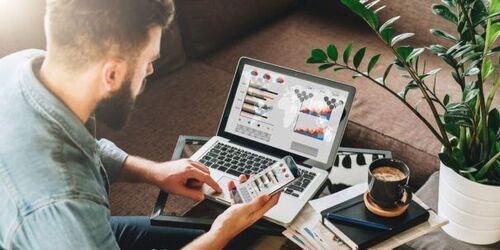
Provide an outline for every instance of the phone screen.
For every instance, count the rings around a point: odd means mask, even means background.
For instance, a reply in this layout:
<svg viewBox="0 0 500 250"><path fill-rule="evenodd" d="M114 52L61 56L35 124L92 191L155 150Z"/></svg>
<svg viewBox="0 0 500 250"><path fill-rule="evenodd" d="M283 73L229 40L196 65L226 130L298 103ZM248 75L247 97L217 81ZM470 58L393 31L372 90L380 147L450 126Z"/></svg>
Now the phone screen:
<svg viewBox="0 0 500 250"><path fill-rule="evenodd" d="M261 172L253 176L244 183L236 186L237 195L233 198L236 203L243 202L249 202L261 195L265 194L272 195L280 191L299 177L300 177L300 172L295 162L291 156L286 156Z"/></svg>

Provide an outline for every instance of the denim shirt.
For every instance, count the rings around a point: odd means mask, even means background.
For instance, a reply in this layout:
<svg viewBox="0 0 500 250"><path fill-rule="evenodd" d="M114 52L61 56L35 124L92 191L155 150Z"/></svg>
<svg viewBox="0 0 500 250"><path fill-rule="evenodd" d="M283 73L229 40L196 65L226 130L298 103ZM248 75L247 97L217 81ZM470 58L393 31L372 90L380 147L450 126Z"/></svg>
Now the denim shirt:
<svg viewBox="0 0 500 250"><path fill-rule="evenodd" d="M127 154L108 140L95 138L95 124L92 118L85 126L64 103L50 92L37 78L33 69L41 65L46 52L39 50L25 50L0 59L0 249L117 249L118 247L109 222L110 216L108 197L109 184L115 180L126 158Z"/></svg>

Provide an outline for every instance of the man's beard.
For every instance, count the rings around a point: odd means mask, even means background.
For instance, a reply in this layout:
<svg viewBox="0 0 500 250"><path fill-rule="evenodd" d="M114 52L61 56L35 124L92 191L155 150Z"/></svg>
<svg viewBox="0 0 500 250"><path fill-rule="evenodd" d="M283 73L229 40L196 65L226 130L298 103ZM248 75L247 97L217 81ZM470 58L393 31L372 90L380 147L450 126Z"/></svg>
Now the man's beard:
<svg viewBox="0 0 500 250"><path fill-rule="evenodd" d="M127 122L131 112L134 106L135 102L134 98L132 96L131 84L131 80L125 80L121 88L114 93L110 96L100 101L95 111L95 116L97 120L102 122L110 128L116 131L121 130Z"/></svg>

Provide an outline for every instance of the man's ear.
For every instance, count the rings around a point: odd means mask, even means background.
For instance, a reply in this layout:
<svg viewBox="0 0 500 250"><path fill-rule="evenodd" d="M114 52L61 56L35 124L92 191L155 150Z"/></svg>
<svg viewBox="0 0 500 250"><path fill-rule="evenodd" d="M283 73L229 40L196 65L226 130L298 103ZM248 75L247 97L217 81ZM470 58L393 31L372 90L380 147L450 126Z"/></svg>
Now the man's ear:
<svg viewBox="0 0 500 250"><path fill-rule="evenodd" d="M103 90L106 94L114 92L120 89L127 75L127 64L125 60L119 59L109 59L104 62L102 70L101 81L103 85L101 86Z"/></svg>

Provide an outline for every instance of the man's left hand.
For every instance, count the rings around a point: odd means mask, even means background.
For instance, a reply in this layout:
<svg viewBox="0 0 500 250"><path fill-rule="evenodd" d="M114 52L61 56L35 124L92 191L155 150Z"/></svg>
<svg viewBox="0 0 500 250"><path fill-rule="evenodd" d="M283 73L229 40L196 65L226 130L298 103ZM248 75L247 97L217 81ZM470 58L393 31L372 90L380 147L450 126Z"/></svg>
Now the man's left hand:
<svg viewBox="0 0 500 250"><path fill-rule="evenodd" d="M201 188L203 184L207 184L219 193L223 191L221 188L210 176L209 169L202 164L188 159L181 159L179 160L160 163L152 169L154 178L154 183L163 190L167 192L184 196L198 201L204 199L204 195Z"/></svg>

